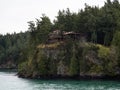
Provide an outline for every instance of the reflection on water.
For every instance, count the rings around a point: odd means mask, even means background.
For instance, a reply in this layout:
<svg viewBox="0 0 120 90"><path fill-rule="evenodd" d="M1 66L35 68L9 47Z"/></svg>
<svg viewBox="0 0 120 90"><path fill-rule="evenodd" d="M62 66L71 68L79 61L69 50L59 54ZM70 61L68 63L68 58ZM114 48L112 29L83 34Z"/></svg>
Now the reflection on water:
<svg viewBox="0 0 120 90"><path fill-rule="evenodd" d="M99 81L95 80L91 81L93 80L89 81L81 81L77 80L79 81L73 80L37 80L25 79L19 78L17 77L15 72L0 72L0 90L120 90L120 82L116 81Z"/></svg>

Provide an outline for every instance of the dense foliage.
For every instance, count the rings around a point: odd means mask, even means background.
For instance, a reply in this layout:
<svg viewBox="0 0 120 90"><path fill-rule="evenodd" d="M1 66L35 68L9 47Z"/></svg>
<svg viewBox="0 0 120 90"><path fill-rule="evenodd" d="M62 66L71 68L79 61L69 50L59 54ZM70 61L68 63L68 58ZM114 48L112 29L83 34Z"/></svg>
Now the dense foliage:
<svg viewBox="0 0 120 90"><path fill-rule="evenodd" d="M29 32L23 33L22 32L18 34L15 33L10 35L11 34L1 35L0 36L0 64L2 68L16 68L18 64L19 63L26 60L26 56L24 56L28 53L27 52L26 50L28 49L29 37L29 35L30 37Z"/></svg>

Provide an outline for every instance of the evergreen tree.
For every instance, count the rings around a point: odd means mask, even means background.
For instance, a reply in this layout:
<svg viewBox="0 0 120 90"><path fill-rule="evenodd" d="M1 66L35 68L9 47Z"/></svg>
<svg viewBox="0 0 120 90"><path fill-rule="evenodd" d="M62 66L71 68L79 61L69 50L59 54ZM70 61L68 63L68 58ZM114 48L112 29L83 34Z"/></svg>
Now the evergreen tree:
<svg viewBox="0 0 120 90"><path fill-rule="evenodd" d="M79 65L79 61L76 56L77 52L76 53L75 45L73 45L72 55L70 65L70 75L73 76L78 76L80 71L79 72L80 68Z"/></svg>
<svg viewBox="0 0 120 90"><path fill-rule="evenodd" d="M37 25L36 28L37 32L36 30L37 34L36 35L37 42L36 40L37 44L41 43L45 43L47 41L48 35L51 31L52 27L52 24L49 18L50 17L48 17L44 15L43 15L40 20L38 18L36 24Z"/></svg>
<svg viewBox="0 0 120 90"><path fill-rule="evenodd" d="M38 66L37 70L38 68L40 75L45 76L47 76L49 74L48 71L49 73L48 69L49 71L48 63L49 63L48 59L44 53L40 52L39 55L40 55L38 61L37 59Z"/></svg>
<svg viewBox="0 0 120 90"><path fill-rule="evenodd" d="M117 31L114 35L113 41L112 42L112 46L113 44L116 48L117 56L118 62L119 68L120 66L120 31Z"/></svg>

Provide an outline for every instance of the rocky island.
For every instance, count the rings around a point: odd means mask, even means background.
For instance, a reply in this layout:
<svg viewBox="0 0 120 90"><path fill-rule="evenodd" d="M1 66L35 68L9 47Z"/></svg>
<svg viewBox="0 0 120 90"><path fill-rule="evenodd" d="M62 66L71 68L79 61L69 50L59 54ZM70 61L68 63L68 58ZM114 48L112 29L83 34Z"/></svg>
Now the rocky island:
<svg viewBox="0 0 120 90"><path fill-rule="evenodd" d="M28 31L25 32L2 35L0 35L0 68L14 68L18 70L18 75L19 77L28 78L43 78L47 79L54 78L73 78L82 79L80 78L94 79L98 78L103 79L119 79L120 75L120 16L120 5L118 0L107 0L104 5L103 7L91 6L85 4L85 8L80 10L77 12L71 12L69 8L65 10L59 10L58 14L53 22L45 15L44 14L39 18L41 19L36 19L36 21L29 21L28 24L29 26Z"/></svg>

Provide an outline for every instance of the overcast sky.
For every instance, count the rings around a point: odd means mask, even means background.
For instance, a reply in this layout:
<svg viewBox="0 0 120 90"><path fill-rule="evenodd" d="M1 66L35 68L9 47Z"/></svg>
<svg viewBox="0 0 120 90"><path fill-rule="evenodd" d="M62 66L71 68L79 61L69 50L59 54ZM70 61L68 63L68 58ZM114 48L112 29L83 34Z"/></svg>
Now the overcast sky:
<svg viewBox="0 0 120 90"><path fill-rule="evenodd" d="M68 8L70 8L71 11L76 12L82 8L84 8L84 4L87 3L88 5L95 6L95 5L100 7L104 5L104 2L107 0L0 0L0 34L12 33L15 32L26 31L28 29L28 25L27 22L30 21L34 21L36 17L37 18L41 17L41 13L42 15L43 13L47 15L51 20L55 19L55 16L57 16L58 11L61 10Z"/></svg>

